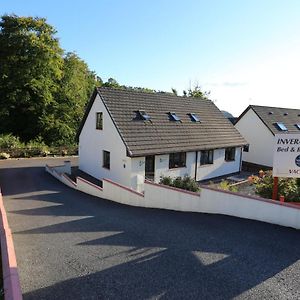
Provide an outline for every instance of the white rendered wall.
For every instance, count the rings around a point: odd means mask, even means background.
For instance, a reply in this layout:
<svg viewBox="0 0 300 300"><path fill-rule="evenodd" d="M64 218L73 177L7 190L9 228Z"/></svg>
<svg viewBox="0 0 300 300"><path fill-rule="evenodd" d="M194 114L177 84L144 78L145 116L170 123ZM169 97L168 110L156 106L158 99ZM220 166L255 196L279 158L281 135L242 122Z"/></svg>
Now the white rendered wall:
<svg viewBox="0 0 300 300"><path fill-rule="evenodd" d="M68 184L72 181L66 179L66 175L55 172L55 167L50 167L46 166L46 171L54 176L65 184L73 188L100 198L108 199L115 202L133 206L154 208L194 212L221 214L271 223L300 229L300 208L291 204L283 203L276 201L253 197L205 187L201 187L200 193L194 193L152 183L145 182L145 188L144 195L119 184L105 179L103 181L103 188L98 187L93 184L81 179L77 178L77 183Z"/></svg>
<svg viewBox="0 0 300 300"><path fill-rule="evenodd" d="M186 155L186 167L169 169L169 154L163 155L159 155L155 156L155 182L159 182L161 178L161 176L169 176L172 178L188 176L190 176L194 179L195 171L194 172L195 164L195 152L187 152Z"/></svg>
<svg viewBox="0 0 300 300"><path fill-rule="evenodd" d="M214 150L214 164L200 166L200 159L201 151L198 152L197 167L197 181L225 175L237 172L240 170L240 166L241 148L237 146L235 156L235 160L230 162L225 162L225 149L218 149ZM186 157L186 167L169 169L169 154L159 155L155 155L155 182L158 183L162 176L169 176L172 178L188 176L195 178L195 170L196 152L187 152ZM143 181L145 176L145 157L140 157L136 158L131 158L131 187L139 191L143 191L143 182L141 184L141 180Z"/></svg>
<svg viewBox="0 0 300 300"><path fill-rule="evenodd" d="M98 95L97 95L89 114L83 127L79 139L79 168L83 171L98 179L107 178L127 186L131 185L130 179L131 165L130 159L126 154L126 148L117 130L114 125L112 120L102 101ZM110 170L103 168L103 150L110 151ZM103 130L96 130L96 112L103 112Z"/></svg>
<svg viewBox="0 0 300 300"><path fill-rule="evenodd" d="M243 152L243 161L267 166L272 167L273 163L273 144L274 136L266 126L260 119L252 109L249 109L245 115L241 118L235 126L237 129L243 136L249 144L249 152Z"/></svg>
<svg viewBox="0 0 300 300"><path fill-rule="evenodd" d="M229 174L241 171L240 170L241 147L236 147L235 156L235 160L233 161L225 161L225 149L215 149L214 152L214 163L212 164L204 165L200 165L201 152L198 152L198 160L197 177L197 181L209 179L216 177L222 176L228 174Z"/></svg>
<svg viewBox="0 0 300 300"><path fill-rule="evenodd" d="M131 176L131 187L136 190L140 192L143 191L144 187L145 173L145 157L133 157L135 158L131 158L131 173L130 178Z"/></svg>

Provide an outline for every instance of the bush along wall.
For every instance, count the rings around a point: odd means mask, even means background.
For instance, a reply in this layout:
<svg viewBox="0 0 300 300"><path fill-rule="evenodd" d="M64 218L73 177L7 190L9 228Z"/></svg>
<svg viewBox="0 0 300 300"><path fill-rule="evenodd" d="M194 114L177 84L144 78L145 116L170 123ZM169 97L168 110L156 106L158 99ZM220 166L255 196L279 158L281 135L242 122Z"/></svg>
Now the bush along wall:
<svg viewBox="0 0 300 300"><path fill-rule="evenodd" d="M300 178L279 178L278 189L278 196L284 196L286 202L300 202ZM272 197L273 187L274 181L271 170L261 174L261 177L256 176L252 179L255 186L256 193L262 197L271 199Z"/></svg>
<svg viewBox="0 0 300 300"><path fill-rule="evenodd" d="M188 176L180 177L173 179L171 177L167 176L162 176L160 182L160 184L162 184L178 188L194 192L196 192L200 191L200 189L197 182L192 178Z"/></svg>

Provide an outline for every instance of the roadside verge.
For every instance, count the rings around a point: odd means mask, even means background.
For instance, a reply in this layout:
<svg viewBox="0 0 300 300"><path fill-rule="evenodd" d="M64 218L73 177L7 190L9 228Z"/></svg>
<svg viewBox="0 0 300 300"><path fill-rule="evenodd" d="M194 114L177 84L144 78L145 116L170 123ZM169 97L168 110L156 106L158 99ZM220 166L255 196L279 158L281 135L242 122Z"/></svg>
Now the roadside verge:
<svg viewBox="0 0 300 300"><path fill-rule="evenodd" d="M0 235L1 245L2 267L3 275L4 297L5 300L21 300L22 296L20 282L18 273L16 257L14 247L11 231L9 226L5 209L3 202L2 194L0 189Z"/></svg>

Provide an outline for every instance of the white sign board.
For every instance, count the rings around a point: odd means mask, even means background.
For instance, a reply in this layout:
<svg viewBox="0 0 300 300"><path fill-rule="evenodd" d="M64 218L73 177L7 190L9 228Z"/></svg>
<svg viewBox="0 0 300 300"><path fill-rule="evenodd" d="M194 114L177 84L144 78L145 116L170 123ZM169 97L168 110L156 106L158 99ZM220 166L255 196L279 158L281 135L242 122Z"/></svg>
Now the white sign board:
<svg viewBox="0 0 300 300"><path fill-rule="evenodd" d="M273 176L282 177L300 177L300 134L294 133L296 134L276 134L274 140L274 145L273 166Z"/></svg>

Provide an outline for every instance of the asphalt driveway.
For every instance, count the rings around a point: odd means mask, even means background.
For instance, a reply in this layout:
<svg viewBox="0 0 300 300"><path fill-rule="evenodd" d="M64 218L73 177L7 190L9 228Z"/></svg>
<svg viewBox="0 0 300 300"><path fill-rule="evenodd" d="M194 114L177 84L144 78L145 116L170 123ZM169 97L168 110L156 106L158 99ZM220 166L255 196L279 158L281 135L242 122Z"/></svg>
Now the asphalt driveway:
<svg viewBox="0 0 300 300"><path fill-rule="evenodd" d="M19 160L0 161L0 182L10 225L13 233L24 299L220 299L300 299L300 231L268 224L225 216L177 212L129 207L86 195L66 187L44 171L44 164L57 165L64 159L25 159ZM77 160L73 159L72 163L76 166Z"/></svg>

